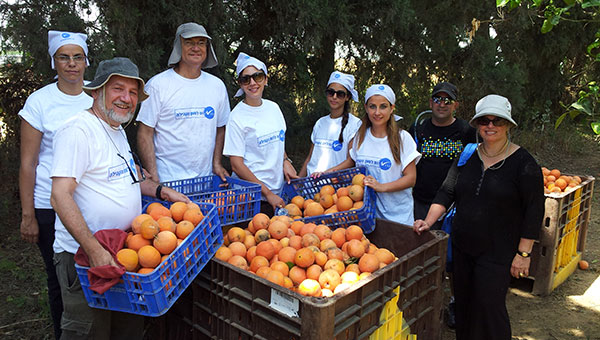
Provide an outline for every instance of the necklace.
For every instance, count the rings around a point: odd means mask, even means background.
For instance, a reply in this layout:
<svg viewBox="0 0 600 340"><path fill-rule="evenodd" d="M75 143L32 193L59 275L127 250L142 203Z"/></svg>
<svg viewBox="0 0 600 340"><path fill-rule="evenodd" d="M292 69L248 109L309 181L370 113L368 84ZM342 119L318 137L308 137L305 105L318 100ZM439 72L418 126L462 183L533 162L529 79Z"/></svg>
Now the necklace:
<svg viewBox="0 0 600 340"><path fill-rule="evenodd" d="M108 138L111 142L113 146L114 146L117 152L118 156L122 158L119 148L117 147L115 143L106 129L106 128L98 116L93 108L92 109L92 114L96 117L106 134ZM119 128L115 128L111 126L111 128L115 130L115 131L119 131L120 130Z"/></svg>
<svg viewBox="0 0 600 340"><path fill-rule="evenodd" d="M489 158L494 158L498 156L504 152L506 150L507 150L510 143L509 139L507 138L506 142L504 145L496 154L492 155L488 154L488 152L487 152L484 144L483 143L481 144L482 146L481 150L483 154ZM479 151L479 148L478 149Z"/></svg>
<svg viewBox="0 0 600 340"><path fill-rule="evenodd" d="M507 145L503 148L502 152L503 151L505 150L505 154L502 160L499 165L495 167L493 166L488 167L487 169L494 170L500 169L503 165L504 164L507 157L508 157L508 153L510 148L506 147L508 146L508 142ZM478 145L477 150L477 152L479 157L482 161L482 167L485 172L486 168L485 170L485 164L483 163L483 159L481 156L480 149ZM493 158L486 154L484 148L481 148L483 152L488 158ZM496 155L497 156L499 153Z"/></svg>

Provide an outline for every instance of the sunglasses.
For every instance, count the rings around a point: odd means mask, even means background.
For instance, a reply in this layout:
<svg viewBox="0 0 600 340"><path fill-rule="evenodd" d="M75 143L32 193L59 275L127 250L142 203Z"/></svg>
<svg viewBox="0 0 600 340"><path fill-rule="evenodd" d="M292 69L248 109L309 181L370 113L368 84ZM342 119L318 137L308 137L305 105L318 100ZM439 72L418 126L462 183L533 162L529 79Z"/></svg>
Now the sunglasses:
<svg viewBox="0 0 600 340"><path fill-rule="evenodd" d="M332 97L337 96L338 99L345 99L347 95L347 92L342 90L338 91L331 89L327 89L325 92L328 97Z"/></svg>
<svg viewBox="0 0 600 340"><path fill-rule="evenodd" d="M252 78L256 83L260 83L265 80L266 76L264 72L256 72L256 73L249 75L240 76L238 79L238 83L242 85L249 85Z"/></svg>
<svg viewBox="0 0 600 340"><path fill-rule="evenodd" d="M485 117L481 117L476 119L475 123L481 126L485 126L489 125L490 121L494 126L504 126L508 124L507 120L501 118L489 119Z"/></svg>
<svg viewBox="0 0 600 340"><path fill-rule="evenodd" d="M139 166L141 174L141 179L136 179L134 175L133 171L124 157L119 153L117 153L118 157L120 157L125 163L128 169L130 175L133 182L131 184L141 183L142 182L146 180L146 177L143 170L141 166L141 163L137 155L131 151L129 151L131 154L135 164Z"/></svg>
<svg viewBox="0 0 600 340"><path fill-rule="evenodd" d="M454 100L448 97L434 96L432 98L433 102L439 105L439 104L443 103L446 105L452 104L454 101Z"/></svg>

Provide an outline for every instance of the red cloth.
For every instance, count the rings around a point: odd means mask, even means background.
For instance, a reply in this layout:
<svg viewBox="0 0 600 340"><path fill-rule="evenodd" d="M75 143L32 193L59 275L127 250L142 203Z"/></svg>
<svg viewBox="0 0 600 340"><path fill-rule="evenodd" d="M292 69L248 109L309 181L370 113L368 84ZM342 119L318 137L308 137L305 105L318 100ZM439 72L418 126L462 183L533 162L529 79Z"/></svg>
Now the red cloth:
<svg viewBox="0 0 600 340"><path fill-rule="evenodd" d="M90 268L87 273L90 284L90 289L100 294L102 294L118 283L121 277L126 271L124 267L117 261L116 253L124 247L127 235L124 231L117 229L106 229L95 232L94 236L103 247L112 255L119 267L108 265ZM90 267L89 259L84 250L80 247L76 253L74 258L76 263L81 266Z"/></svg>

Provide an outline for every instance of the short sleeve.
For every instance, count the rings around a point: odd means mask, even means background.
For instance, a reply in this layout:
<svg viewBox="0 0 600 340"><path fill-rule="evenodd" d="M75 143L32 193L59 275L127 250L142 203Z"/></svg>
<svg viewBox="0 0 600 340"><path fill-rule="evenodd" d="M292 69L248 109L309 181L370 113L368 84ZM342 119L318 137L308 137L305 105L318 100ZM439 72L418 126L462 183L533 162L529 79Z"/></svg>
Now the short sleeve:
<svg viewBox="0 0 600 340"><path fill-rule="evenodd" d="M53 146L53 159L51 177L67 177L74 178L79 183L86 170L89 166L90 158L88 144L90 139L81 128L71 127L59 129L54 139Z"/></svg>
<svg viewBox="0 0 600 340"><path fill-rule="evenodd" d="M30 96L26 101L24 107L19 111L18 115L28 123L35 129L43 133L43 125L42 120L41 109L37 103L34 96Z"/></svg>
<svg viewBox="0 0 600 340"><path fill-rule="evenodd" d="M401 130L400 135L401 142L402 146L401 151L401 157L402 170L404 171L405 167L411 163L411 162L415 161L415 165L420 160L421 154L417 151L416 144L408 132Z"/></svg>
<svg viewBox="0 0 600 340"><path fill-rule="evenodd" d="M158 90L153 85L152 79L146 84L145 91L150 95L147 99L141 103L141 106L136 120L151 128L155 128L157 124L160 110L161 108L160 98L160 94Z"/></svg>
<svg viewBox="0 0 600 340"><path fill-rule="evenodd" d="M312 144L315 144L317 132L318 131L321 120L320 118L315 124L313 127L311 134L311 140Z"/></svg>
<svg viewBox="0 0 600 340"><path fill-rule="evenodd" d="M245 153L245 137L243 129L236 121L230 120L226 127L223 154L227 156L235 156L244 157Z"/></svg>
<svg viewBox="0 0 600 340"><path fill-rule="evenodd" d="M357 155L358 139L360 137L356 133L352 141L352 144L349 144L348 149L349 154L351 159L356 162Z"/></svg>
<svg viewBox="0 0 600 340"><path fill-rule="evenodd" d="M221 81L221 96L218 109L219 109L218 116L217 126L222 127L226 125L229 119L231 108L230 110L230 105L228 96L227 91L224 84Z"/></svg>

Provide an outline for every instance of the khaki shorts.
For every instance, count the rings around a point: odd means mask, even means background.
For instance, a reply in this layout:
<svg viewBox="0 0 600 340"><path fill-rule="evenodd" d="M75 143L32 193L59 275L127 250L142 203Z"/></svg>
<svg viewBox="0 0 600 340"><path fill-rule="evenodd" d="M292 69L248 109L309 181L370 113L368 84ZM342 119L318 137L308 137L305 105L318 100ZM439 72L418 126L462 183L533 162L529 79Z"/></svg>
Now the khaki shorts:
<svg viewBox="0 0 600 340"><path fill-rule="evenodd" d="M83 339L119 339L134 340L143 338L144 318L141 316L127 313L117 312L89 307L78 278L75 267L74 255L68 252L54 253L54 260L62 297L64 309L61 320L62 335L60 340Z"/></svg>

